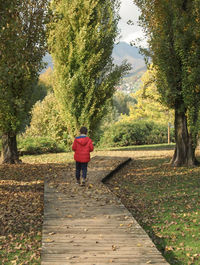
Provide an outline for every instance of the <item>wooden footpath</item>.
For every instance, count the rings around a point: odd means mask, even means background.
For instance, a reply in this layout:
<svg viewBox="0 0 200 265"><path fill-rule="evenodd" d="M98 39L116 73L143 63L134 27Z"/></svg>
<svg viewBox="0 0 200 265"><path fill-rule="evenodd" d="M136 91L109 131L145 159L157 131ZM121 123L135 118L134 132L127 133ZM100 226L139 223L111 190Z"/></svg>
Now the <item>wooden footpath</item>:
<svg viewBox="0 0 200 265"><path fill-rule="evenodd" d="M72 264L89 265L106 265L111 264L126 265L134 264L138 265L145 264L168 264L164 259L144 230L140 226L120 201L109 190L101 181L110 175L123 164L128 162L128 158L112 157L95 157L90 161L88 176L89 179L85 187L81 187L75 183L73 169L66 178L66 183L62 180L60 186L52 184L48 179L45 183L44 203L45 201L43 227L41 265L68 265Z"/></svg>

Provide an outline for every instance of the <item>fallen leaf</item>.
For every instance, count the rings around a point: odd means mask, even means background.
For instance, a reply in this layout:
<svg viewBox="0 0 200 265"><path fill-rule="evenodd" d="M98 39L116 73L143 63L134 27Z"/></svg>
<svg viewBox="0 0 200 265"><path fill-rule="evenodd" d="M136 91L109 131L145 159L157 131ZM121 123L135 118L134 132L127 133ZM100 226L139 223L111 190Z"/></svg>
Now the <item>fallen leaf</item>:
<svg viewBox="0 0 200 265"><path fill-rule="evenodd" d="M55 241L49 238L48 238L43 241L46 243L51 243Z"/></svg>
<svg viewBox="0 0 200 265"><path fill-rule="evenodd" d="M112 250L115 251L117 250L117 247L114 245L112 245Z"/></svg>
<svg viewBox="0 0 200 265"><path fill-rule="evenodd" d="M47 235L55 235L56 233L55 232L51 232Z"/></svg>

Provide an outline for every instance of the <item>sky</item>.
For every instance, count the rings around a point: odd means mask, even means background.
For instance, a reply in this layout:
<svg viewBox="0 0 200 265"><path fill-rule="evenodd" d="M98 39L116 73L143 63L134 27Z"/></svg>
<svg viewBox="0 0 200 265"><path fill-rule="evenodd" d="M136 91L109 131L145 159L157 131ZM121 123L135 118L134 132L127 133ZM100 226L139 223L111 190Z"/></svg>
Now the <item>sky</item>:
<svg viewBox="0 0 200 265"><path fill-rule="evenodd" d="M118 25L120 30L121 30L121 37L120 41L124 41L128 43L137 39L138 38L143 38L144 40L144 35L141 27L138 26L138 20L140 13L139 9L137 7L133 2L132 0L121 0L120 14L121 20L120 20ZM130 20L134 21L134 25L127 25L127 21ZM145 41L141 42L145 45Z"/></svg>

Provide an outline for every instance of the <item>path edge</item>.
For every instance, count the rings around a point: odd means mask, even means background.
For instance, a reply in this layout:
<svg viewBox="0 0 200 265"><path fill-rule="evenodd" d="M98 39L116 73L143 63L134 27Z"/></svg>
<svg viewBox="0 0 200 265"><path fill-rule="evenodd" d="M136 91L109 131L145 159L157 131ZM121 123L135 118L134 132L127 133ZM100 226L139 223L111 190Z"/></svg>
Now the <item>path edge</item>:
<svg viewBox="0 0 200 265"><path fill-rule="evenodd" d="M108 174L104 177L102 178L101 182L105 185L106 185L106 181L113 177L114 174L116 173L131 161L133 160L129 157L127 157L127 158L114 169ZM143 230L146 235L147 235L154 246L163 259L164 263L161 264L169 264L165 257L164 257L162 253L157 247L148 234L136 220L130 210L125 206L121 200L120 201L121 206L127 210L129 214L129 216L135 220L140 228ZM109 190L112 194L114 196L117 198L117 197L109 188Z"/></svg>
<svg viewBox="0 0 200 265"><path fill-rule="evenodd" d="M109 173L104 177L101 179L101 181L104 185L105 183L105 182L111 178L116 173L131 161L133 160L129 157L128 158L124 158L126 159L122 162L115 168Z"/></svg>

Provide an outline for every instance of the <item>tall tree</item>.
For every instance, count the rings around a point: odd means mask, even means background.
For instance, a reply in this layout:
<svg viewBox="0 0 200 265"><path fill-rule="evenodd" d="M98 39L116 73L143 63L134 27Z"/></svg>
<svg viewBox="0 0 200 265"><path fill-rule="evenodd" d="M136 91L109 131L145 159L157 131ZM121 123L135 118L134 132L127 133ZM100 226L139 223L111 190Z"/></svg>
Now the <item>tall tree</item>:
<svg viewBox="0 0 200 265"><path fill-rule="evenodd" d="M94 132L106 111L106 107L111 99L115 90L115 86L119 81L121 77L130 67L125 63L120 66L114 66L112 60L112 52L115 40L118 34L117 24L119 19L118 12L118 0L53 0L51 3L51 8L53 15L53 19L49 25L49 29L48 46L54 62L54 91L57 98L60 103L61 112L66 123L70 137L73 138L75 134L79 131L80 126L84 125L88 127L90 134Z"/></svg>
<svg viewBox="0 0 200 265"><path fill-rule="evenodd" d="M130 112L128 116L126 115L122 115L121 119L126 121L133 120L142 120L153 121L153 122L162 124L168 126L168 124L173 122L173 117L174 115L173 110L170 109L164 105L162 103L160 99L160 95L158 92L155 81L156 79L155 72L156 74L155 70L151 65L148 70L144 73L141 79L142 82L141 87L136 93L132 93L131 96L136 102L135 106L130 106Z"/></svg>
<svg viewBox="0 0 200 265"><path fill-rule="evenodd" d="M42 67L42 58L46 51L45 38L45 30L44 23L48 16L47 8L48 6L48 0L29 0L25 1L21 0L10 0L8 1L0 1L0 69L0 132L2 139L2 159L3 163L18 163L19 159L17 149L16 135L20 130L27 113L31 106L30 100L33 88L38 77L38 73Z"/></svg>
<svg viewBox="0 0 200 265"><path fill-rule="evenodd" d="M152 59L153 64L156 70L156 81L158 90L161 95L162 102L171 108L175 110L175 134L176 146L172 162L173 166L189 165L193 165L198 163L195 156L195 151L197 144L199 125L200 93L200 34L200 0L148 0L133 0L141 10L140 22L145 31L149 44L149 54Z"/></svg>

